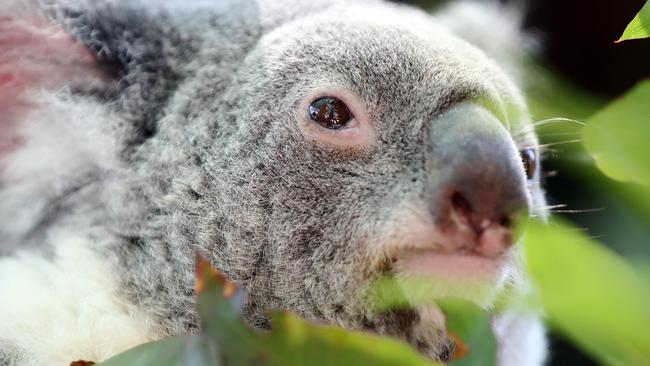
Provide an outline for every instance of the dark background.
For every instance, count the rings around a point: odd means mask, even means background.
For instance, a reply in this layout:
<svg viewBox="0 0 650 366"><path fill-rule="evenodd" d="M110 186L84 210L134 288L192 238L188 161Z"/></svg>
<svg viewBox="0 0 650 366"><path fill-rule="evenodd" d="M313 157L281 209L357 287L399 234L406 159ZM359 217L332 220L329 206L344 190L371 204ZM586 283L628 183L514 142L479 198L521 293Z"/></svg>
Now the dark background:
<svg viewBox="0 0 650 366"><path fill-rule="evenodd" d="M525 83L533 118L566 117L586 121L596 111L631 88L641 80L650 77L650 40L638 40L615 43L629 23L643 6L646 0L520 0L516 5L524 5L526 14L523 28L538 39L541 45L539 54L535 55ZM600 173L579 143L555 146L544 160L544 170L553 173L543 180L550 205L566 205L556 214L564 216L631 261L650 262L650 224L639 218L633 203L625 202L618 194L623 190L636 188L630 185L612 181ZM576 365L587 366L599 364L551 330L550 359L548 364L554 366ZM404 0L432 10L447 1L431 0ZM541 142L549 142L544 133L539 131ZM571 132L579 138L581 132L577 129ZM507 5L513 1L500 1Z"/></svg>
<svg viewBox="0 0 650 366"><path fill-rule="evenodd" d="M612 0L529 0L525 27L541 36L543 48L543 56L555 70L589 92L610 97L619 95L629 89L639 80L650 76L650 42L642 41L631 41L614 44L629 22L642 7L646 0L626 0L622 1Z"/></svg>

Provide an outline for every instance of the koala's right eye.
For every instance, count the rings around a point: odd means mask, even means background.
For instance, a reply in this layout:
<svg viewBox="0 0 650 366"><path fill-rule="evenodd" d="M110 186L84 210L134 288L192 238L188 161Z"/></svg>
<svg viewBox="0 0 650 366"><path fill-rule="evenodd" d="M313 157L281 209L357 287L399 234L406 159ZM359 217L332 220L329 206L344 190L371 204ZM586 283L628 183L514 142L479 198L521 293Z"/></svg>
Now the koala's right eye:
<svg viewBox="0 0 650 366"><path fill-rule="evenodd" d="M310 119L323 127L332 130L338 130L344 128L352 118L352 116L346 104L338 98L330 96L324 96L326 97L321 97L311 102L308 108Z"/></svg>
<svg viewBox="0 0 650 366"><path fill-rule="evenodd" d="M366 107L359 96L345 89L337 87L321 87L307 94L296 104L295 115L298 125L305 137L317 145L345 149L351 151L350 149L364 149L372 146L376 138L374 125L371 121Z"/></svg>
<svg viewBox="0 0 650 366"><path fill-rule="evenodd" d="M531 179L535 178L535 176L537 169L537 158L535 150L531 148L525 149L520 151L522 159L523 164L527 179Z"/></svg>

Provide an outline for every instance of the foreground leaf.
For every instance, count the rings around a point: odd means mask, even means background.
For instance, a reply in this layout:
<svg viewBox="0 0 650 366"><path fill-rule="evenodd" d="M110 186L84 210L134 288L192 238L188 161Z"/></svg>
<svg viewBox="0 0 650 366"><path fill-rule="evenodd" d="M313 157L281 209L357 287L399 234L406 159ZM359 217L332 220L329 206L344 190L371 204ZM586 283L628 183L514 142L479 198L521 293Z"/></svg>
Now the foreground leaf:
<svg viewBox="0 0 650 366"><path fill-rule="evenodd" d="M260 345L260 336L241 319L241 310L244 299L243 289L237 287L220 273L215 270L202 260L197 260L197 267L198 276L197 281L197 294L198 292L197 306L201 321L202 333L212 342L217 345L224 365L245 365L262 364L258 361L259 356L256 351Z"/></svg>
<svg viewBox="0 0 650 366"><path fill-rule="evenodd" d="M497 343L491 327L491 317L486 311L471 303L460 299L442 299L437 301L438 305L446 315L446 326L451 336L461 339L462 343L457 340L457 349L452 361L450 363L451 366L473 366L477 365L486 366L492 366L496 365L496 355Z"/></svg>
<svg viewBox="0 0 650 366"><path fill-rule="evenodd" d="M650 80L640 84L622 98L614 102L590 119L583 131L583 138L585 146L603 172L614 179L650 185L650 150L648 146L650 139Z"/></svg>
<svg viewBox="0 0 650 366"><path fill-rule="evenodd" d="M628 40L644 38L650 37L650 2L646 2L642 9L628 25L625 30L623 34L617 42Z"/></svg>
<svg viewBox="0 0 650 366"><path fill-rule="evenodd" d="M97 366L144 366L149 365L172 366L204 366L208 365L215 366L221 365L215 346L212 341L199 335L192 335L184 337L174 337L141 345L101 363Z"/></svg>
<svg viewBox="0 0 650 366"><path fill-rule="evenodd" d="M609 365L650 365L650 311L650 290L638 274L624 260L589 238L582 232L560 221L547 226L536 221L530 223L526 235L527 263L531 275L540 290L543 304L548 313L551 324L574 340L580 346Z"/></svg>
<svg viewBox="0 0 650 366"><path fill-rule="evenodd" d="M435 364L426 361L407 344L392 339L361 332L348 331L334 327L323 327L311 324L291 314L283 313L273 315L273 330L265 340L265 344L273 353L269 358L267 365L357 365L396 365L431 366Z"/></svg>

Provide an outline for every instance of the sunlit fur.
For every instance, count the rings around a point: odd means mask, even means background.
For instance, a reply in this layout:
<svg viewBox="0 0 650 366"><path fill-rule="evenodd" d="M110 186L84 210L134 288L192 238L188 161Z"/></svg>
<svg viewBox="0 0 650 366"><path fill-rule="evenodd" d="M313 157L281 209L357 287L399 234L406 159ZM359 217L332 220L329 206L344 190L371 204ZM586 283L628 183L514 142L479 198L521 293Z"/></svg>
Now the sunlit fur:
<svg viewBox="0 0 650 366"><path fill-rule="evenodd" d="M415 345L425 356L434 359L449 357L450 344L438 312L419 309L379 314L369 310L361 289L383 275L390 248L404 240L402 233L415 231L426 192L444 179L443 169L425 168L432 123L454 103L482 98L504 122L496 127L518 135L511 147L537 145L534 133L518 134L529 122L523 98L512 78L484 53L449 32L448 26L471 41L459 24L481 5L443 10L434 17L415 9L376 1L226 1L160 1L155 3L72 1L55 4L8 3L1 36L34 31L36 40L63 29L77 39L62 46L84 62L47 63L64 55L41 53L37 43L24 42L22 51L36 61L18 75L37 75L19 86L0 88L0 97L14 98L22 103L0 104L0 123L13 142L0 149L0 246L0 365L66 365L75 358L100 361L124 349L146 341L197 330L193 288L193 265L196 251L207 257L214 265L249 291L244 316L254 326L269 327L265 312L274 308L287 309L314 321L395 336ZM315 88L329 85L349 89L367 106L377 132L376 149L353 153L320 148L305 139L297 126L295 104ZM545 351L544 332L536 315L510 312L495 321L500 365L541 365ZM524 291L529 287L515 259L486 297L453 288L452 293L485 303L506 285ZM483 36L479 45L498 60L507 51ZM530 182L530 205L542 208L544 198L537 182ZM97 56L96 69L89 70L79 44ZM2 74L20 65L8 52L0 66ZM486 24L512 21L493 10L478 13L496 17ZM462 148L464 141L456 141L447 152Z"/></svg>

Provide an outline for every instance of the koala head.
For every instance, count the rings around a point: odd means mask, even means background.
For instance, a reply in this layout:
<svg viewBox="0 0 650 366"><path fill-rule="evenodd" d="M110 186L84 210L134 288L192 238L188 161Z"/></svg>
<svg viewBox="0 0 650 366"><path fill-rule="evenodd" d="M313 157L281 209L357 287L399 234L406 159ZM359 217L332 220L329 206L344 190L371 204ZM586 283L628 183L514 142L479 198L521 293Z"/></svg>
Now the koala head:
<svg viewBox="0 0 650 366"><path fill-rule="evenodd" d="M213 68L197 66L196 78L185 85L183 110L190 114L190 134L173 129L196 162L196 170L185 175L192 193L179 193L175 203L181 207L175 226L190 227L191 238L216 265L246 287L251 296L245 313L255 325L268 326L265 314L271 309L291 310L311 320L376 331L406 339L432 358L444 358L449 349L441 314L435 308L374 312L365 289L384 275L400 279L420 276L430 280L435 297L463 297L487 307L515 269L516 251L512 224L516 216L540 204L536 143L521 94L506 74L482 52L444 30L429 16L412 10L380 4L369 8L349 5L303 15L264 34L247 52L224 88L205 79ZM213 90L224 90L216 99Z"/></svg>
<svg viewBox="0 0 650 366"><path fill-rule="evenodd" d="M88 165L101 171L88 174L101 188L76 201L78 217L65 223L108 228L103 251L114 258L127 293L165 321L186 315L192 321L193 258L196 250L248 291L245 316L254 326L269 327L268 310L290 310L313 321L386 334L406 340L432 359L446 359L451 348L441 312L433 305L386 311L376 309L367 289L385 276L400 281L423 277L431 286L424 289L434 297L461 297L488 308L500 290L518 276L518 252L512 226L516 216L542 206L537 145L523 97L512 79L486 54L450 32L446 22L415 9L371 0L351 3L337 0L323 4L302 0L278 3L225 1L213 4L143 17L125 7L101 7L81 1L88 9L63 13L64 24L91 52L82 68L96 79L90 88L77 85L84 74L72 71L69 53L57 52L69 69L57 82L76 88L64 105L75 104L59 123L86 132L92 124L126 147L116 159ZM98 150L98 140L85 133L70 146L84 142L82 152ZM67 37L59 49L72 47ZM69 164L76 173L80 164Z"/></svg>

